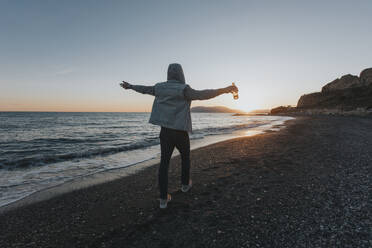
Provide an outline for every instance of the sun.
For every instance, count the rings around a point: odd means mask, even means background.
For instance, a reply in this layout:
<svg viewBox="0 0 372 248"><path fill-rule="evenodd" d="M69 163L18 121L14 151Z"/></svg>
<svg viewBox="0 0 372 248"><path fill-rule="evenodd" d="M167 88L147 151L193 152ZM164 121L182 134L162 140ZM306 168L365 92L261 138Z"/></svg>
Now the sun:
<svg viewBox="0 0 372 248"><path fill-rule="evenodd" d="M236 108L243 111L248 112L259 109L263 109L263 105L261 101L257 101L253 98L244 98L240 97L239 99L234 102L234 108Z"/></svg>

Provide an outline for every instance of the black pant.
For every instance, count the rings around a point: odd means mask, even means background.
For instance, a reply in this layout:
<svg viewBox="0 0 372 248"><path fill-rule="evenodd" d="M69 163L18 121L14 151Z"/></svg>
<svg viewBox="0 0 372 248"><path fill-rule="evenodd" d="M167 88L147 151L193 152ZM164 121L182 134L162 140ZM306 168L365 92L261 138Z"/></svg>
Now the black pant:
<svg viewBox="0 0 372 248"><path fill-rule="evenodd" d="M175 147L177 148L181 155L182 163L182 168L181 183L185 185L189 185L190 163L190 144L188 132L184 131L171 129L163 127L162 126L160 134L161 154L161 161L159 169L158 177L160 193L160 199L167 199L168 185L168 171L170 159L172 154Z"/></svg>

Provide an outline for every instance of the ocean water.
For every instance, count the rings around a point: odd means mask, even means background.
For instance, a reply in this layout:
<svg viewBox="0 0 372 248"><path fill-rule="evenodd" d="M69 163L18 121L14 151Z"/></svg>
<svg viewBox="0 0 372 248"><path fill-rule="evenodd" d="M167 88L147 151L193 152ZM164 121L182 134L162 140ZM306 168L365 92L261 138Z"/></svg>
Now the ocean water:
<svg viewBox="0 0 372 248"><path fill-rule="evenodd" d="M0 206L13 202L42 189L48 188L80 177L115 169L131 166L137 163L158 157L160 153L159 138L160 127L148 123L149 113L64 113L42 112L0 112ZM230 114L202 113L192 113L193 132L190 136L192 148L211 143L222 137L233 137L258 133L281 124L291 117L263 116L234 116Z"/></svg>

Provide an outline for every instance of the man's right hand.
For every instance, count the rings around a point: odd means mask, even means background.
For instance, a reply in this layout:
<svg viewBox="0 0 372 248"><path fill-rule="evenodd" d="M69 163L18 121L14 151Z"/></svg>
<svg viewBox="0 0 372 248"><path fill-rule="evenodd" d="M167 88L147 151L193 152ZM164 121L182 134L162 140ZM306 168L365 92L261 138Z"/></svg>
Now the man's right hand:
<svg viewBox="0 0 372 248"><path fill-rule="evenodd" d="M125 89L130 89L131 88L131 84L127 83L129 82L122 81L122 83L120 83L120 86Z"/></svg>
<svg viewBox="0 0 372 248"><path fill-rule="evenodd" d="M234 85L231 85L225 88L227 93L238 92L238 88Z"/></svg>

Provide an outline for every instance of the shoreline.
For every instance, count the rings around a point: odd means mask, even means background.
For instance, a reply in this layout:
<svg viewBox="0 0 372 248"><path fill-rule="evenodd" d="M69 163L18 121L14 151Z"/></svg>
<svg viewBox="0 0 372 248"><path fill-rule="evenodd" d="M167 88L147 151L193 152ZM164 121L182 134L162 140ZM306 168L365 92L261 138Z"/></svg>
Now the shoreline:
<svg viewBox="0 0 372 248"><path fill-rule="evenodd" d="M0 215L5 213L8 211L42 201L45 201L63 194L97 185L129 176L138 172L148 167L154 166L160 163L160 153L157 157L131 164L125 167L114 168L104 171L78 177L34 192L21 198L1 206L0 207ZM246 130L240 130L229 134L215 135L208 136L200 140L190 140L191 146L191 151L204 147L237 138L248 137L271 131L280 131L280 129L285 128L286 122L294 119L283 121L277 121L274 123L260 126ZM172 158L179 156L178 150L177 152L176 148L172 155Z"/></svg>
<svg viewBox="0 0 372 248"><path fill-rule="evenodd" d="M196 149L191 152L191 176L194 186L188 194L180 192L180 160L178 156L172 158L169 173L169 191L173 198L164 211L159 209L156 166L150 166L131 176L67 193L50 199L12 210L0 215L0 247L94 247L142 247L329 247L370 247L372 243L372 202L370 201L372 152L372 118L352 117L301 117L286 123L286 127L279 132L270 132L250 137L236 138Z"/></svg>

